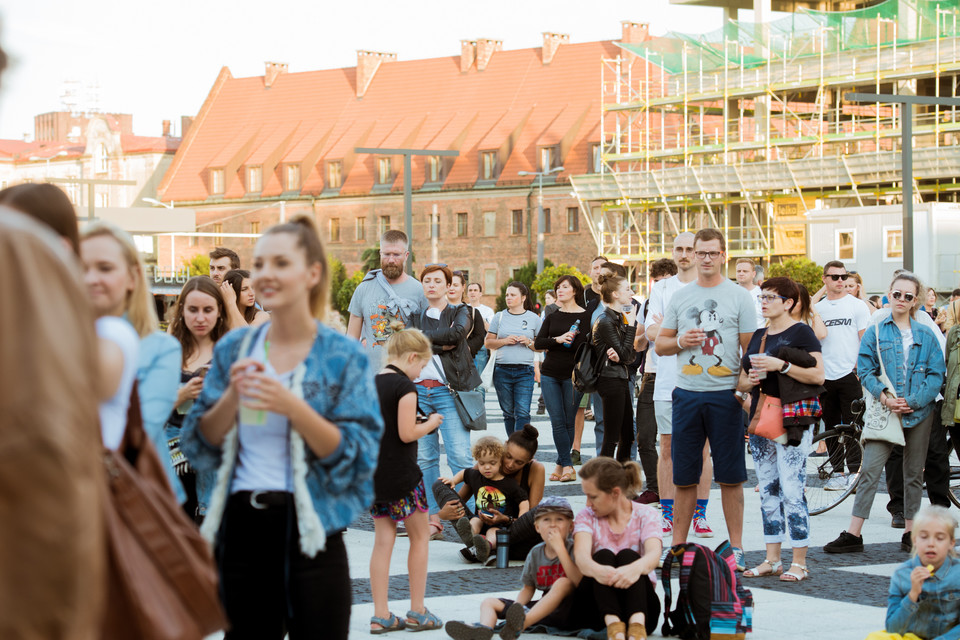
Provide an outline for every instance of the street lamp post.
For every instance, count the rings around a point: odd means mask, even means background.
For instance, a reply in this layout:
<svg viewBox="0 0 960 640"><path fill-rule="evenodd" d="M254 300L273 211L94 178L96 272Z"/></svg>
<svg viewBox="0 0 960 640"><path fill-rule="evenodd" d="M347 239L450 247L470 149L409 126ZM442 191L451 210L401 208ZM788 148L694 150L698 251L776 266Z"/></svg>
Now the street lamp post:
<svg viewBox="0 0 960 640"><path fill-rule="evenodd" d="M537 230L537 273L543 272L544 267L544 233L545 221L543 203L542 181L544 176L564 171L564 166L558 166L546 171L534 172L522 171L518 171L518 176L536 176L538 185L538 207Z"/></svg>

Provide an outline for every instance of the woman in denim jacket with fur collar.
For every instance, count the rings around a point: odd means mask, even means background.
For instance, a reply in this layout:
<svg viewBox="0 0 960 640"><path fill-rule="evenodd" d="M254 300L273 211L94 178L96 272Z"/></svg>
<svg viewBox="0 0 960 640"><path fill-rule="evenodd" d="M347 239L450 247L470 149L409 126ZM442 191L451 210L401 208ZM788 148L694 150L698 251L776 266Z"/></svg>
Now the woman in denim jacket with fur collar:
<svg viewBox="0 0 960 640"><path fill-rule="evenodd" d="M866 329L860 344L857 373L865 389L900 418L905 442L903 455L905 532L901 543L903 550L909 551L912 520L920 506L922 494L922 476L932 424L936 416L936 399L944 383L945 363L938 341L930 329L914 319L919 293L924 290L919 281L912 273L904 272L897 276L890 288L891 315ZM866 439L858 486L849 528L823 549L830 554L863 551L862 525L869 516L883 468L894 447L892 442ZM889 389L881 379L881 358L883 370L893 388Z"/></svg>
<svg viewBox="0 0 960 640"><path fill-rule="evenodd" d="M325 252L310 219L300 219L271 228L256 244L253 277L255 288L272 315L270 323L231 332L219 341L201 394L184 423L180 446L199 473L215 471L217 478L201 533L216 546L222 597L230 625L224 640L256 639L281 640L288 631L291 638L347 638L351 601L347 556L341 532L373 499L373 477L383 425L370 365L359 344L320 323L330 293Z"/></svg>

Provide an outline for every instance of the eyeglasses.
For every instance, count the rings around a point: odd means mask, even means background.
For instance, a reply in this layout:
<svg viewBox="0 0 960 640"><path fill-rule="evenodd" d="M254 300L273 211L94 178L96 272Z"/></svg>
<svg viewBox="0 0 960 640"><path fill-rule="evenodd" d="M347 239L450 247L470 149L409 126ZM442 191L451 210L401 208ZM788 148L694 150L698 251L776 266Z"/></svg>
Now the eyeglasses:
<svg viewBox="0 0 960 640"><path fill-rule="evenodd" d="M446 263L430 263L425 265L425 267L439 267L444 268L448 266Z"/></svg>
<svg viewBox="0 0 960 640"><path fill-rule="evenodd" d="M891 297L895 300L899 300L903 299L904 301L909 303L915 300L917 296L911 293L903 292L897 290L891 291Z"/></svg>
<svg viewBox="0 0 960 640"><path fill-rule="evenodd" d="M774 294L759 294L758 299L762 302L768 303L779 299L784 301L788 299L786 297Z"/></svg>
<svg viewBox="0 0 960 640"><path fill-rule="evenodd" d="M823 277L829 278L836 282L840 280L846 281L850 276L849 272L842 274L828 274Z"/></svg>
<svg viewBox="0 0 960 640"><path fill-rule="evenodd" d="M696 258L702 260L708 257L712 260L718 259L723 252L721 251L696 251L695 254Z"/></svg>

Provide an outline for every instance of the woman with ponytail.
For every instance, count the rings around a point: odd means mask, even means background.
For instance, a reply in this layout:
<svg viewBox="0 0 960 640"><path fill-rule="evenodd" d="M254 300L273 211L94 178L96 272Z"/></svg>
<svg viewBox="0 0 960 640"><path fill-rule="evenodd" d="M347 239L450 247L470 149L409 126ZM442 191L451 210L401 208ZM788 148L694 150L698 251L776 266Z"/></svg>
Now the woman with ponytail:
<svg viewBox="0 0 960 640"><path fill-rule="evenodd" d="M383 426L369 362L358 343L324 326L330 279L325 252L312 219L303 217L270 228L256 243L252 278L257 295L271 311L270 322L233 331L218 342L201 393L184 423L181 448L199 474L216 470L217 477L201 532L216 546L224 605L231 626L224 640L248 638L281 640L286 632L292 637L347 638L351 602L348 564L342 533L349 523L374 500L373 475Z"/></svg>
<svg viewBox="0 0 960 640"><path fill-rule="evenodd" d="M584 576L577 590L592 589L596 609L595 616L586 615L582 624L591 628L606 627L609 640L641 640L656 628L661 607L656 591L656 571L662 550L662 532L659 513L653 508L630 500L641 488L641 467L634 461L622 463L608 457L599 456L582 465L580 475L587 505L576 517L574 528L574 558Z"/></svg>

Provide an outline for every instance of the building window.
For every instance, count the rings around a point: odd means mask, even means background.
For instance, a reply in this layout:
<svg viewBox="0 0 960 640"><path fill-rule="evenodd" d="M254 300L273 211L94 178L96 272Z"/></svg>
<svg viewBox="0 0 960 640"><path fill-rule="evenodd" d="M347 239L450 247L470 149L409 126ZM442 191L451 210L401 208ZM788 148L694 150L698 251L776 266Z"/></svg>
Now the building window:
<svg viewBox="0 0 960 640"><path fill-rule="evenodd" d="M300 188L300 164L290 164L286 166L286 172L285 179L287 191L298 191Z"/></svg>
<svg viewBox="0 0 960 640"><path fill-rule="evenodd" d="M339 189L342 184L342 161L338 160L336 161L331 161L327 163L327 183L326 187L329 189Z"/></svg>
<svg viewBox="0 0 960 640"><path fill-rule="evenodd" d="M884 245L884 261L902 261L903 257L903 240L902 227L898 226L894 227L883 227Z"/></svg>
<svg viewBox="0 0 960 640"><path fill-rule="evenodd" d="M209 180L209 187L211 195L220 195L224 193L224 169L214 169L210 171Z"/></svg>
<svg viewBox="0 0 960 640"><path fill-rule="evenodd" d="M109 206L109 193L104 191L97 191L95 199L95 206L98 208L104 208Z"/></svg>
<svg viewBox="0 0 960 640"><path fill-rule="evenodd" d="M463 269L459 270L463 277L463 281L468 284L470 283L470 271L466 269Z"/></svg>
<svg viewBox="0 0 960 640"><path fill-rule="evenodd" d="M569 207L567 210L567 233L575 233L579 232L579 209L576 207Z"/></svg>
<svg viewBox="0 0 960 640"><path fill-rule="evenodd" d="M427 171L426 182L441 182L442 166L442 160L440 156L429 156L427 162Z"/></svg>
<svg viewBox="0 0 960 640"><path fill-rule="evenodd" d="M262 166L252 166L247 168L247 193L258 193L262 191Z"/></svg>
<svg viewBox="0 0 960 640"><path fill-rule="evenodd" d="M484 280L483 287L485 292L493 292L497 291L497 269L484 269Z"/></svg>
<svg viewBox="0 0 960 640"><path fill-rule="evenodd" d="M427 214L427 225L428 229L427 232L428 238L434 238L434 225L436 222L436 226L437 232L436 237L439 238L440 236L440 218L439 213L435 217L431 211L430 213Z"/></svg>
<svg viewBox="0 0 960 640"><path fill-rule="evenodd" d="M498 176L499 169L497 159L497 151L485 151L481 153L481 162L482 160L481 174L483 180L495 180Z"/></svg>
<svg viewBox="0 0 960 640"><path fill-rule="evenodd" d="M838 230L836 238L836 255L838 260L847 260L856 261L855 231L851 229L846 230Z"/></svg>
<svg viewBox="0 0 960 640"><path fill-rule="evenodd" d="M261 225L260 221L252 221L250 224L250 233L258 235L261 233Z"/></svg>
<svg viewBox="0 0 960 640"><path fill-rule="evenodd" d="M98 143L95 148L94 157L94 165L97 173L107 173L109 170L109 160L106 147L104 143Z"/></svg>
<svg viewBox="0 0 960 640"><path fill-rule="evenodd" d="M556 148L551 146L552 147L544 147L540 148L540 171L546 173L555 167L555 156Z"/></svg>
<svg viewBox="0 0 960 640"><path fill-rule="evenodd" d="M355 232L357 241L362 241L366 240L366 217L359 217L355 219Z"/></svg>
<svg viewBox="0 0 960 640"><path fill-rule="evenodd" d="M468 213L464 212L458 212L457 215L457 237L464 237L468 236Z"/></svg>
<svg viewBox="0 0 960 640"><path fill-rule="evenodd" d="M551 219L551 209L545 207L544 212L544 221L543 234L551 233L552 228Z"/></svg>
<svg viewBox="0 0 960 640"><path fill-rule="evenodd" d="M494 211L483 212L484 230L484 236L489 237L496 236L497 231L496 224L496 212Z"/></svg>
<svg viewBox="0 0 960 640"><path fill-rule="evenodd" d="M600 173L603 165L601 146L600 144L593 144L591 147L591 155L592 163L591 167L592 173Z"/></svg>
<svg viewBox="0 0 960 640"><path fill-rule="evenodd" d="M379 219L379 235L381 235L390 229L390 215L382 215Z"/></svg>
<svg viewBox="0 0 960 640"><path fill-rule="evenodd" d="M329 238L330 242L340 242L341 238L340 219L338 218L329 218Z"/></svg>
<svg viewBox="0 0 960 640"><path fill-rule="evenodd" d="M523 232L523 210L511 210L511 235L521 235Z"/></svg>
<svg viewBox="0 0 960 640"><path fill-rule="evenodd" d="M218 246L223 245L223 238L219 234L222 234L223 230L223 225L220 223L215 223L213 226L213 230L214 234L218 234L214 237L214 244Z"/></svg>
<svg viewBox="0 0 960 640"><path fill-rule="evenodd" d="M378 158L378 184L389 184L393 182L392 165L391 158Z"/></svg>

